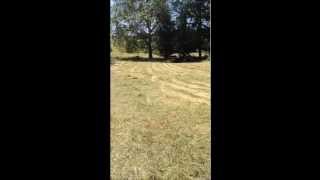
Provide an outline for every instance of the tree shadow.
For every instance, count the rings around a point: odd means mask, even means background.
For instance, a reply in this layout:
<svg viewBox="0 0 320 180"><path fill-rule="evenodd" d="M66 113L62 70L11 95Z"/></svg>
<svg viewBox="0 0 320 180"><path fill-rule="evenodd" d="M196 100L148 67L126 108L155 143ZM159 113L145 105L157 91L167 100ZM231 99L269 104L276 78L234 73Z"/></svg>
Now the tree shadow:
<svg viewBox="0 0 320 180"><path fill-rule="evenodd" d="M208 61L208 56L197 57L193 56L189 56L182 58L178 57L174 57L164 58L155 57L151 59L150 59L146 57L135 56L133 57L116 57L115 59L118 61L124 61L141 62L156 62L173 63L187 63L185 62L193 63L197 62Z"/></svg>
<svg viewBox="0 0 320 180"><path fill-rule="evenodd" d="M151 59L150 59L146 57L135 56L133 57L127 57L115 58L119 61L126 61L141 62L166 62L167 60L168 59L160 58L155 58L155 57Z"/></svg>

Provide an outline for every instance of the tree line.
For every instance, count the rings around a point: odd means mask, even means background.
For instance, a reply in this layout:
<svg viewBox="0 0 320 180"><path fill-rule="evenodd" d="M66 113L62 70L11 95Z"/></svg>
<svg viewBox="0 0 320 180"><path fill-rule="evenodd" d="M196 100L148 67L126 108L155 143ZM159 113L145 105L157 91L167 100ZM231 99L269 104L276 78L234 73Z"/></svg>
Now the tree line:
<svg viewBox="0 0 320 180"><path fill-rule="evenodd" d="M112 41L115 46L124 47L128 53L143 49L148 52L148 57L152 60L155 49L162 57L166 58L175 53L179 54L179 58L184 58L192 52L198 52L199 57L201 57L204 50L210 52L210 0L113 0L111 8L111 35Z"/></svg>

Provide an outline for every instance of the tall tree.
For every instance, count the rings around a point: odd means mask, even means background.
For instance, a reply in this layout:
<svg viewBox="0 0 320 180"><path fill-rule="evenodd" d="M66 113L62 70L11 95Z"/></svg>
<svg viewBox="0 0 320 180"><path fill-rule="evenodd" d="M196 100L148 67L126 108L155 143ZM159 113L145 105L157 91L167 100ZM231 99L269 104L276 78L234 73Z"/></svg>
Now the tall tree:
<svg viewBox="0 0 320 180"><path fill-rule="evenodd" d="M114 0L111 11L112 13L111 21L112 25L112 32L113 42L123 47L126 47L128 51L141 48L141 41L143 44L142 48L148 51L150 60L153 56L153 51L156 47L162 56L166 57L177 51L182 58L193 52L198 51L200 58L202 55L202 50L209 50L210 34L210 0Z"/></svg>
<svg viewBox="0 0 320 180"><path fill-rule="evenodd" d="M171 14L167 0L160 0L160 2L159 11L157 16L158 24L158 29L156 33L157 37L157 47L160 53L160 55L166 58L174 52L174 44L173 40L174 36L174 29L175 31L174 23L171 18Z"/></svg>
<svg viewBox="0 0 320 180"><path fill-rule="evenodd" d="M125 41L128 40L128 37L132 37L143 40L144 43L149 55L149 58L152 59L153 57L153 48L152 46L156 29L158 27L157 22L157 17L158 9L160 2L159 0L114 0L114 3L112 7L112 22L116 29L114 29L116 38L121 39Z"/></svg>
<svg viewBox="0 0 320 180"><path fill-rule="evenodd" d="M210 32L209 28L210 24L210 0L189 0L186 6L188 15L191 20L191 24L193 28L196 32L196 37L195 42L194 42L197 47L199 54L200 58L202 54L202 49L205 48L205 43L207 43L210 38Z"/></svg>
<svg viewBox="0 0 320 180"><path fill-rule="evenodd" d="M175 18L176 26L175 37L176 35L175 42L175 48L181 58L183 58L193 51L194 40L193 39L193 32L190 25L190 19L188 11L188 5L190 4L190 0L183 0L185 1L179 0L174 0L172 3Z"/></svg>

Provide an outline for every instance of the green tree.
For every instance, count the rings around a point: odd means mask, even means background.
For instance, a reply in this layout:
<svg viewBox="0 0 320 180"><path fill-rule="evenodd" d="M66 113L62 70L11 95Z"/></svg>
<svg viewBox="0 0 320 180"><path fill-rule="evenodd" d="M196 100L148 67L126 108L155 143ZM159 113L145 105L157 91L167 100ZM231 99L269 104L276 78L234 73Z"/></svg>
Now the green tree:
<svg viewBox="0 0 320 180"><path fill-rule="evenodd" d="M202 49L208 49L208 39L210 42L210 32L209 28L210 24L209 25L210 19L210 0L190 0L188 4L186 5L187 7L188 14L191 20L191 24L193 28L196 32L196 37L194 42L197 48L199 53L199 57L201 57L202 53Z"/></svg>
<svg viewBox="0 0 320 180"><path fill-rule="evenodd" d="M114 3L112 7L111 23L115 28L113 29L114 33L114 38L123 43L128 41L133 38L138 40L139 39L143 41L145 46L143 46L147 49L150 59L154 58L153 57L153 48L152 46L155 34L156 28L158 27L157 20L158 8L160 4L160 0L114 0Z"/></svg>
<svg viewBox="0 0 320 180"><path fill-rule="evenodd" d="M175 49L179 54L180 58L185 58L189 53L193 51L194 40L193 36L194 34L190 25L190 19L188 11L188 7L190 3L190 0L186 0L182 1L180 0L176 0L172 2L174 14L175 14L176 29L175 34Z"/></svg>
<svg viewBox="0 0 320 180"><path fill-rule="evenodd" d="M200 58L202 55L202 50L210 50L209 46L210 38L210 0L114 0L111 11L112 35L113 43L119 46L124 47L129 51L134 51L138 49L144 49L148 52L150 60L153 56L153 50L158 50L161 56L166 57L175 52L178 52L180 57L184 58L192 52L198 51Z"/></svg>
<svg viewBox="0 0 320 180"><path fill-rule="evenodd" d="M157 37L157 47L160 53L160 55L166 58L171 55L174 51L174 40L173 42L174 34L174 29L175 31L174 23L171 18L171 14L167 0L160 0L161 3L159 7L159 12L157 16L158 24L158 28L156 33Z"/></svg>

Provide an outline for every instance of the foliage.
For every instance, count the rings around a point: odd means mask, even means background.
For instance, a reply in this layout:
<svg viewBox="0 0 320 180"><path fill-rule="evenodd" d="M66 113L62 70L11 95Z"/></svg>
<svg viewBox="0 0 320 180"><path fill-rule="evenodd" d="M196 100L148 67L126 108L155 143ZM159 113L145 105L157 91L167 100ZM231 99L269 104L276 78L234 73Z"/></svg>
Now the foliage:
<svg viewBox="0 0 320 180"><path fill-rule="evenodd" d="M157 39L157 47L159 51L160 55L166 58L171 55L174 51L174 42L173 42L175 34L174 35L175 31L174 23L171 18L171 14L167 1L162 1L162 2L159 8L159 13L157 18L159 27L157 30L156 34L158 38Z"/></svg>
<svg viewBox="0 0 320 180"><path fill-rule="evenodd" d="M155 49L160 55L166 58L173 53L178 53L182 58L188 55L192 52L198 51L201 57L201 50L209 50L210 34L210 0L114 0L111 11L112 35L112 41L115 46L124 47L129 52L143 49L148 52L150 59Z"/></svg>

